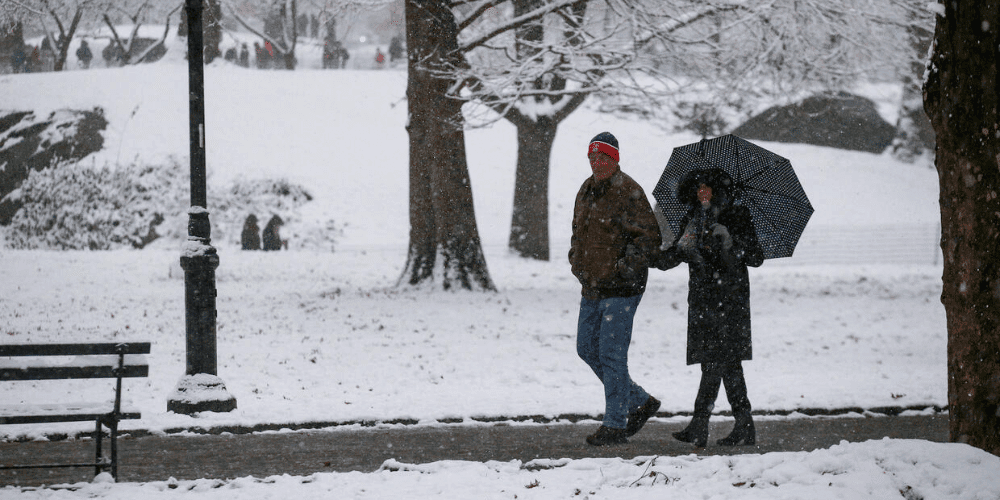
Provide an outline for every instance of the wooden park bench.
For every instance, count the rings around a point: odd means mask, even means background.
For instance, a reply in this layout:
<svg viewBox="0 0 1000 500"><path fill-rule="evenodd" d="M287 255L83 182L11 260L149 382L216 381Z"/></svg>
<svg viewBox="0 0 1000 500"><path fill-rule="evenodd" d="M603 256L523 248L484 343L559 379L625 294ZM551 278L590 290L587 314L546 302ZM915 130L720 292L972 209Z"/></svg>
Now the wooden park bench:
<svg viewBox="0 0 1000 500"><path fill-rule="evenodd" d="M135 410L122 410L122 379L126 377L148 377L148 365L144 355L150 352L150 342L137 343L105 343L0 345L0 382L82 379L116 379L114 401L86 403L66 402L54 402L50 404L0 404L0 424L26 424L89 421L96 421L95 440L96 444L95 461L85 463L71 463L12 465L0 458L0 469L66 468L79 467L94 467L95 476L107 469L117 479L118 454L117 441L119 420L141 418L140 412ZM110 431L110 457L104 457L102 451L103 426Z"/></svg>

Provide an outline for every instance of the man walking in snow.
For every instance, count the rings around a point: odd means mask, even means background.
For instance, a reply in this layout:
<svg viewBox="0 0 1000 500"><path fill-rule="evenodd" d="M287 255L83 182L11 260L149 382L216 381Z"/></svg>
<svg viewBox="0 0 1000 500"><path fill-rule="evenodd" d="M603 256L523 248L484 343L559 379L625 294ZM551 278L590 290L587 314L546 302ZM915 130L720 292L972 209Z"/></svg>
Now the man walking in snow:
<svg viewBox="0 0 1000 500"><path fill-rule="evenodd" d="M593 175L585 180L576 197L569 257L573 273L583 286L578 325L577 350L580 357L588 364L604 385L606 407L603 423L595 433L587 437L587 442L595 446L626 443L629 436L634 435L659 408L660 403L629 377L627 362L634 315L647 283L649 257L659 245L661 238L658 223L642 188L620 169L618 141L610 132L601 132L589 143L588 154Z"/></svg>

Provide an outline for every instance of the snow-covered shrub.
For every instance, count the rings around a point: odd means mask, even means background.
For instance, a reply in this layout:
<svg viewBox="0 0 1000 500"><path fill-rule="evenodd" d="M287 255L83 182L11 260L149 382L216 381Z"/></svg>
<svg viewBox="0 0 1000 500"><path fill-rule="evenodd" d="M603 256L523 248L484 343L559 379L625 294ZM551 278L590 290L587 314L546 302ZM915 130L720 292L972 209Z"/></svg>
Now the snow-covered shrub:
<svg viewBox="0 0 1000 500"><path fill-rule="evenodd" d="M334 220L316 221L303 219L301 208L312 199L312 195L304 188L285 179L238 179L223 188L209 183L207 195L209 218L212 226L211 243L215 247L228 246L239 248L242 229L247 216L253 213L257 218L261 230L274 215L280 217L283 222L280 233L283 240L287 240L289 250L304 250L333 251L337 239L342 233L342 228ZM175 216L167 216L157 230L162 239L157 245L166 243L180 245L187 237L187 211L189 204L187 185L189 172L180 174L184 181L183 197Z"/></svg>
<svg viewBox="0 0 1000 500"><path fill-rule="evenodd" d="M144 248L156 239L158 245L180 246L187 238L188 211L190 204L190 172L188 166L172 159L162 165L128 165L98 168L76 163L64 164L31 173L21 187L7 196L22 205L6 229L0 227L0 245L17 249L91 249ZM273 216L278 215L284 222L280 235L289 242L289 248L331 251L341 231L335 221L303 221L300 208L313 198L304 188L283 179L236 180L224 189L209 185L207 195L212 233L212 244L239 246L242 228L247 215L256 214L262 227Z"/></svg>
<svg viewBox="0 0 1000 500"><path fill-rule="evenodd" d="M21 203L21 207L14 215L7 231L5 245L10 248L27 249L80 249L101 250L121 248L141 248L158 237L156 229L175 206L185 185L177 175L180 168L175 162L169 166L143 166L134 164L115 168L94 168L76 163L69 163L38 171L31 171L21 187L7 196Z"/></svg>
<svg viewBox="0 0 1000 500"><path fill-rule="evenodd" d="M209 191L210 219L213 225L213 241L222 241L238 246L244 222L248 215L253 214L257 217L261 228L274 216L281 217L285 229L297 224L302 220L298 209L313 198L302 186L295 185L284 179L240 179L235 181L228 187L222 190L214 189ZM282 239L288 239L287 230L282 230Z"/></svg>

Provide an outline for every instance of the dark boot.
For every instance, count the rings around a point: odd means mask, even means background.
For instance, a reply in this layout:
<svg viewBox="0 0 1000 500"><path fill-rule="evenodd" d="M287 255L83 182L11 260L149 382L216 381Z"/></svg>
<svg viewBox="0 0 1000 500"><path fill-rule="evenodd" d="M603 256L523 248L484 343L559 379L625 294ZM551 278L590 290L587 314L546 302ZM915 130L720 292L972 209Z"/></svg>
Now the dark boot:
<svg viewBox="0 0 1000 500"><path fill-rule="evenodd" d="M745 380L741 364L737 362L726 366L722 379L735 419L735 425L730 435L717 441L718 445L729 446L752 445L756 443L755 429L751 413L751 406L748 398Z"/></svg>
<svg viewBox="0 0 1000 500"><path fill-rule="evenodd" d="M684 442L692 443L697 447L707 447L709 415L700 416L696 415L685 429L681 431L672 433L677 440Z"/></svg>
<svg viewBox="0 0 1000 500"><path fill-rule="evenodd" d="M625 432L626 436L630 437L634 435L642 428L649 418L654 415L661 405L660 401L650 395L646 402L635 411L628 415L627 423Z"/></svg>
<svg viewBox="0 0 1000 500"><path fill-rule="evenodd" d="M733 446L756 445L755 427L750 412L742 412L735 415L735 425L730 435L717 441L717 444L724 446Z"/></svg>
<svg viewBox="0 0 1000 500"><path fill-rule="evenodd" d="M602 425L595 433L586 438L587 443L594 446L600 446L616 444L625 444L628 442L625 429L615 429Z"/></svg>
<svg viewBox="0 0 1000 500"><path fill-rule="evenodd" d="M691 443L698 447L706 447L708 437L708 423L722 380L722 366L714 363L702 363L702 374L697 395L695 401L694 416L690 424L682 431L673 433L674 437L681 441Z"/></svg>

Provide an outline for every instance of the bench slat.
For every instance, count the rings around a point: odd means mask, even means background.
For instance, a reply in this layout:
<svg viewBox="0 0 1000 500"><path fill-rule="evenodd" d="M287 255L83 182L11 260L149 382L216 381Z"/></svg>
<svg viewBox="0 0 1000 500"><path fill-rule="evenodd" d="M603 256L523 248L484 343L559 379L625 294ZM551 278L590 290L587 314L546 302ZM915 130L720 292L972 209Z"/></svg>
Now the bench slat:
<svg viewBox="0 0 1000 500"><path fill-rule="evenodd" d="M0 344L0 356L50 356L63 355L67 356L74 355L108 355L119 354L120 347L124 354L150 354L151 342L143 342L125 343L118 343L70 344Z"/></svg>
<svg viewBox="0 0 1000 500"><path fill-rule="evenodd" d="M49 423L84 421L94 421L101 417L108 415L113 409L113 402L97 403L80 402L76 403L50 404L26 404L0 405L0 425L11 424ZM130 406L121 410L119 419L141 419L141 413L137 408Z"/></svg>
<svg viewBox="0 0 1000 500"><path fill-rule="evenodd" d="M119 421L127 419L141 419L141 413L133 409L121 409L122 377L148 377L149 369L144 355L150 353L151 342L84 344L0 344L0 381L108 378L117 379L115 398L112 403L88 403L0 406L0 425L90 421L96 421L96 463L85 463L0 465L0 469L71 467L95 467L95 475L108 468L113 477L117 477L118 468L117 438ZM109 460L102 459L101 427L110 429L111 445Z"/></svg>
<svg viewBox="0 0 1000 500"><path fill-rule="evenodd" d="M38 415L0 416L0 425L13 424L57 423L85 421L95 421L109 413L95 413ZM132 419L141 419L141 413L137 412L132 412L126 413L124 412L119 414L119 420Z"/></svg>
<svg viewBox="0 0 1000 500"><path fill-rule="evenodd" d="M70 379L105 378L117 378L116 367L110 366L54 366L52 367L0 367L0 381L14 381ZM122 377L132 378L148 376L148 365L126 365L123 369Z"/></svg>

